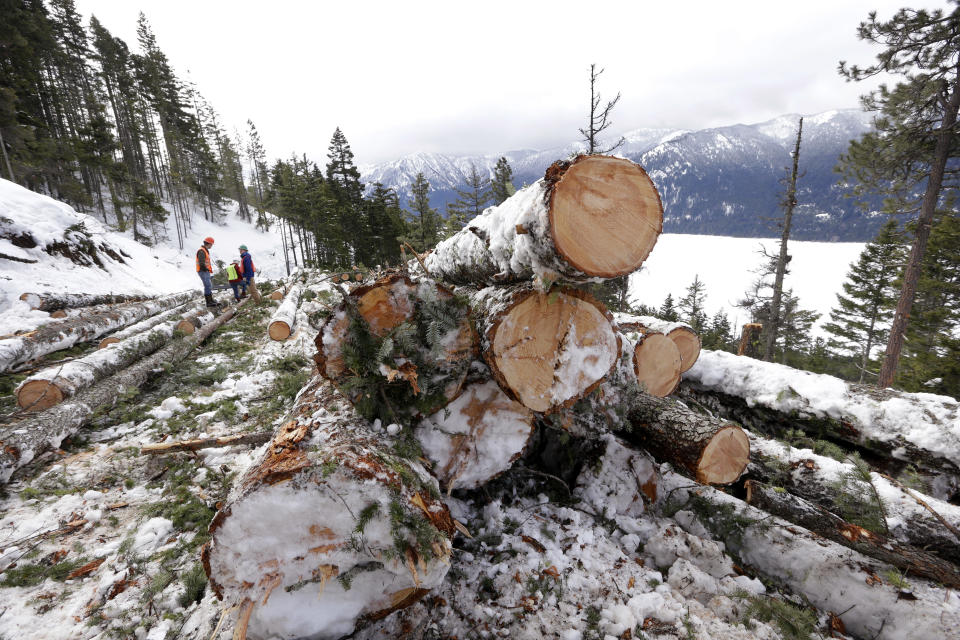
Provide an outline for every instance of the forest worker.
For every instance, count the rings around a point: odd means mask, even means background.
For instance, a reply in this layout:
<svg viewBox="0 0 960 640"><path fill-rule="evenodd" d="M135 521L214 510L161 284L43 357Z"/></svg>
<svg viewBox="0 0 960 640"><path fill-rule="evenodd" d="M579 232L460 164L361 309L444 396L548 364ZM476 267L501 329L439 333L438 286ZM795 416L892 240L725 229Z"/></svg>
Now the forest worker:
<svg viewBox="0 0 960 640"><path fill-rule="evenodd" d="M245 244L241 244L239 248L241 259L241 271L246 285L249 289L254 301L259 302L261 297L255 283L254 279L256 272L252 258Z"/></svg>
<svg viewBox="0 0 960 640"><path fill-rule="evenodd" d="M240 266L237 260L233 260L226 270L228 281L233 290L235 301L239 302L241 298L240 291L241 285L243 289L243 297L246 297L246 283L242 275Z"/></svg>
<svg viewBox="0 0 960 640"><path fill-rule="evenodd" d="M214 307L218 306L214 300L212 294L212 263L210 255L210 249L214 243L213 237L206 237L196 255L196 269L203 284L205 298L207 307Z"/></svg>

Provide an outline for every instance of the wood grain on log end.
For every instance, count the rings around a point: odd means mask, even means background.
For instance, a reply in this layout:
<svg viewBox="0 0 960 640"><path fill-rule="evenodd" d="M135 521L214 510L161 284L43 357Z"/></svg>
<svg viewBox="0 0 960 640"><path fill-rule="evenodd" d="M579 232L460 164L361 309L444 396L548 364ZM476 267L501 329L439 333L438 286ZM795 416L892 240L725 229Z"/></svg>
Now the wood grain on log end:
<svg viewBox="0 0 960 640"><path fill-rule="evenodd" d="M581 156L566 168L553 187L549 212L551 234L556 250L567 262L587 275L608 278L629 274L637 270L652 250L662 230L663 207L656 187L643 169L629 160L603 156Z"/></svg>
<svg viewBox="0 0 960 640"><path fill-rule="evenodd" d="M64 394L52 381L40 380L28 380L16 391L17 403L20 408L29 411L40 411L58 404L64 400Z"/></svg>
<svg viewBox="0 0 960 640"><path fill-rule="evenodd" d="M415 286L408 278L399 274L393 274L368 286L359 288L350 294L355 297L358 310L367 322L373 334L381 337L412 317L414 311L412 297Z"/></svg>
<svg viewBox="0 0 960 640"><path fill-rule="evenodd" d="M176 325L175 329L186 335L190 335L194 333L196 329L195 324L191 322L187 319L183 319Z"/></svg>
<svg viewBox="0 0 960 640"><path fill-rule="evenodd" d="M282 341L290 337L291 331L290 327L286 322L280 321L275 321L269 324L268 331L270 338L276 341Z"/></svg>
<svg viewBox="0 0 960 640"><path fill-rule="evenodd" d="M647 394L657 397L664 397L672 393L676 388L680 380L682 358L681 353L676 343L668 337L661 334L650 334L640 338L634 350L633 364L638 383L642 385Z"/></svg>
<svg viewBox="0 0 960 640"><path fill-rule="evenodd" d="M743 430L735 425L730 425L717 432L704 449L697 466L697 481L706 484L728 484L735 481L741 476L749 462L750 447L749 440Z"/></svg>
<svg viewBox="0 0 960 640"><path fill-rule="evenodd" d="M679 350L681 358L681 365L680 372L685 373L695 364L699 357L701 349L701 342L700 338L694 330L686 327L679 327L669 333L668 336L677 346Z"/></svg>
<svg viewBox="0 0 960 640"><path fill-rule="evenodd" d="M57 310L50 313L50 317L53 318L59 319L64 318L66 318L68 314L63 310L61 309L62 310Z"/></svg>
<svg viewBox="0 0 960 640"><path fill-rule="evenodd" d="M600 383L616 363L620 348L619 338L605 309L586 294L572 289L556 289L548 294L532 293L523 298L501 316L490 339L490 346L484 356L498 382L520 402L534 411L547 412L577 400Z"/></svg>

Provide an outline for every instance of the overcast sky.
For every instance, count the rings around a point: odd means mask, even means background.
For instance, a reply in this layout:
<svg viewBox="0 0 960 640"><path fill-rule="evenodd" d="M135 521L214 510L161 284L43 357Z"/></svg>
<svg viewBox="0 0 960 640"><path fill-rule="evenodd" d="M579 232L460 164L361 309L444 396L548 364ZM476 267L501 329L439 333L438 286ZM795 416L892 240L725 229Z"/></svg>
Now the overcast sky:
<svg viewBox="0 0 960 640"><path fill-rule="evenodd" d="M812 114L831 109L859 107L858 96L873 85L848 83L836 73L838 60L871 63L879 49L856 39L856 26L874 9L885 19L905 2L884 0L630 1L531 2L527 0L468 2L379 1L295 2L284 0L75 0L85 17L92 14L136 51L136 19L143 10L179 76L191 79L229 126L244 129L248 117L255 122L271 157L303 153L322 163L334 127L342 127L360 164L393 159L412 152L486 153L563 144L576 138L589 107L588 70L592 61L606 69L598 85L605 98L623 94L613 116L618 132L643 127L695 128L762 121L787 113ZM913 7L939 8L947 2L928 0Z"/></svg>

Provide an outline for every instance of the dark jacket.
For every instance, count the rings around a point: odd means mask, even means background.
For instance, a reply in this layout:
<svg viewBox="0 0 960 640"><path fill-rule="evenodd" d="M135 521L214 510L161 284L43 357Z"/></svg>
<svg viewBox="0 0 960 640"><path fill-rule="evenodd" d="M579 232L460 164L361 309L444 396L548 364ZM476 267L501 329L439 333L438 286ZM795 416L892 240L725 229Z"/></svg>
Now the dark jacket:
<svg viewBox="0 0 960 640"><path fill-rule="evenodd" d="M245 279L253 278L255 275L255 269L252 257L248 251L241 252L241 258L242 274Z"/></svg>

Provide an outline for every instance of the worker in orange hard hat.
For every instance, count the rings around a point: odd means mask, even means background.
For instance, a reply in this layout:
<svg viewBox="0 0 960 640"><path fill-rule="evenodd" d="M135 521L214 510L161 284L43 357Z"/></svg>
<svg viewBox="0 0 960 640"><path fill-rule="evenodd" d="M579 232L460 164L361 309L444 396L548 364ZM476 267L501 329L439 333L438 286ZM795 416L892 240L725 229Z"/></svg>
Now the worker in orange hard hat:
<svg viewBox="0 0 960 640"><path fill-rule="evenodd" d="M204 295L207 307L215 307L219 306L214 300L212 294L212 263L210 255L210 249L214 243L213 237L206 237L196 255L196 267L198 275L203 283L204 291Z"/></svg>

